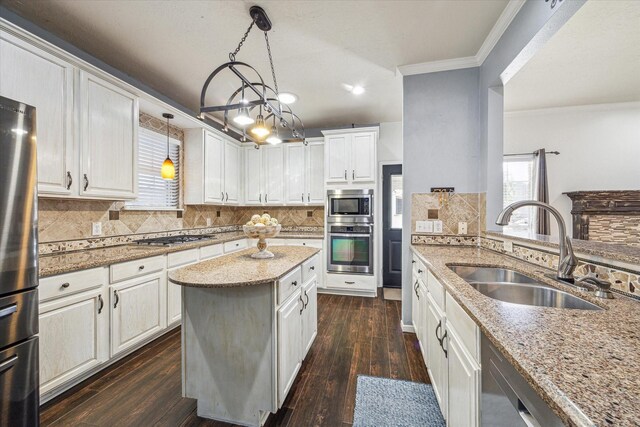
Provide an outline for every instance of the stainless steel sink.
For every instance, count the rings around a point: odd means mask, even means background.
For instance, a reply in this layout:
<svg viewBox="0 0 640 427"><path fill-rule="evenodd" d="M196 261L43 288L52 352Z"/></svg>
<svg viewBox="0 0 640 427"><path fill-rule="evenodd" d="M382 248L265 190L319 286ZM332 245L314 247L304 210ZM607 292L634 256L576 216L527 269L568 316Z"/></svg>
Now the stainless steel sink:
<svg viewBox="0 0 640 427"><path fill-rule="evenodd" d="M491 298L506 302L525 305L587 310L601 310L602 308L583 299L555 288L537 280L512 270L492 267L479 267L455 265L448 267L481 293Z"/></svg>

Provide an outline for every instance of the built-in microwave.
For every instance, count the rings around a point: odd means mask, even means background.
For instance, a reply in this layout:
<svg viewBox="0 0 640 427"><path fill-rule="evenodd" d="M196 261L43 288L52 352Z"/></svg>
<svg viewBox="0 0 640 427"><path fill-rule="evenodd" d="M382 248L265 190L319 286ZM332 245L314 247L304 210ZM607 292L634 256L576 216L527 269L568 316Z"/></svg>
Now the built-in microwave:
<svg viewBox="0 0 640 427"><path fill-rule="evenodd" d="M338 222L343 223L347 222L368 223L373 223L373 189L363 189L361 190L328 190L327 197L327 210L328 222Z"/></svg>

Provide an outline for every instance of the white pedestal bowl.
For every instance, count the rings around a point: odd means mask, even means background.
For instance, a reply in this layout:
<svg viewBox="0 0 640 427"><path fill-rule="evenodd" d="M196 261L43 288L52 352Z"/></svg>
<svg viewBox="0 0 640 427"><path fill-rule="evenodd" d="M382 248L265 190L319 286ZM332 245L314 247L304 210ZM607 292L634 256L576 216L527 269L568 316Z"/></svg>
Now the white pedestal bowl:
<svg viewBox="0 0 640 427"><path fill-rule="evenodd" d="M266 238L272 238L278 235L281 229L281 225L279 224L274 226L250 226L244 225L243 230L246 236L254 239L258 238L257 248L260 251L251 255L252 258L262 259L273 258L274 254L267 250L267 246Z"/></svg>

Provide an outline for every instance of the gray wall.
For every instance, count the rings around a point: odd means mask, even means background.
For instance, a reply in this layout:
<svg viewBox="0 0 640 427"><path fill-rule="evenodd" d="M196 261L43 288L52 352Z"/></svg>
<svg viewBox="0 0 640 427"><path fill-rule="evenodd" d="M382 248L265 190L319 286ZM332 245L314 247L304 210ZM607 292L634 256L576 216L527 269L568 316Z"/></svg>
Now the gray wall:
<svg viewBox="0 0 640 427"><path fill-rule="evenodd" d="M502 207L503 101L503 86L587 0L576 0L552 3L539 0L528 0L523 6L482 65L478 68L409 76L403 78L403 142L404 172L403 261L403 293L402 316L404 323L409 324L411 317L410 207L412 193L429 191L431 186L454 186L458 192L487 192L487 228L495 229L494 221Z"/></svg>
<svg viewBox="0 0 640 427"><path fill-rule="evenodd" d="M410 318L411 302L411 265L410 258L411 222L410 217L412 193L429 192L432 186L454 186L457 192L478 192L483 188L478 180L480 174L479 125L479 68L443 72L403 77L403 192L404 196L403 219L403 318L406 323Z"/></svg>

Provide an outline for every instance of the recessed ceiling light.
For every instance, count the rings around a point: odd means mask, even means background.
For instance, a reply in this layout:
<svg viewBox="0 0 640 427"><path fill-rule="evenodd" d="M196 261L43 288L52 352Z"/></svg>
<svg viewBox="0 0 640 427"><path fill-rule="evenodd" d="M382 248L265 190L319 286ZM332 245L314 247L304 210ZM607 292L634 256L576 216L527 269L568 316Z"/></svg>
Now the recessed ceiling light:
<svg viewBox="0 0 640 427"><path fill-rule="evenodd" d="M279 101L284 104L292 104L296 102L298 98L295 94L287 92L279 92L278 97Z"/></svg>
<svg viewBox="0 0 640 427"><path fill-rule="evenodd" d="M362 86L356 85L351 89L351 93L355 95L359 95L364 93L365 91L365 90Z"/></svg>

